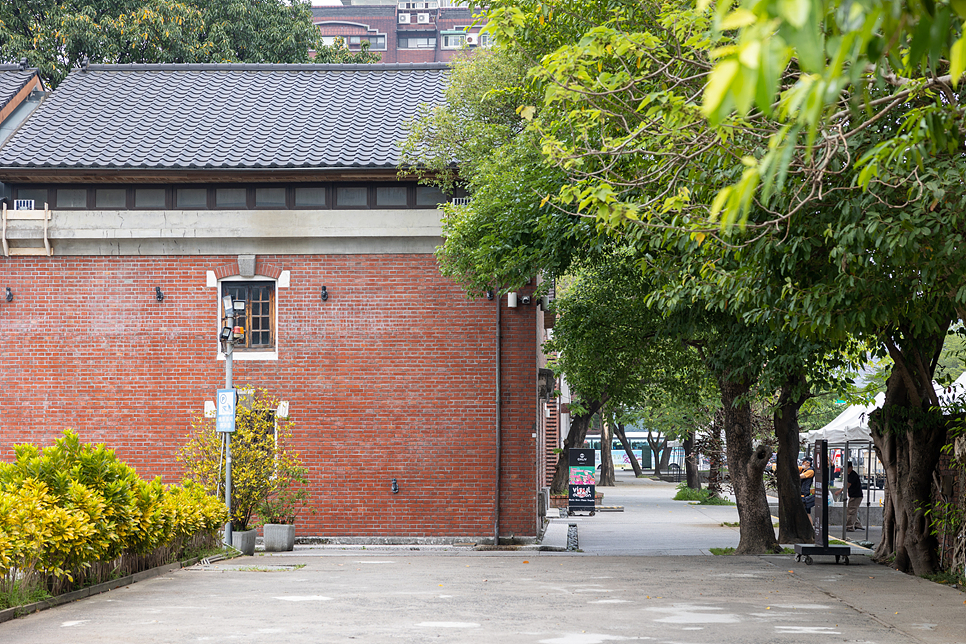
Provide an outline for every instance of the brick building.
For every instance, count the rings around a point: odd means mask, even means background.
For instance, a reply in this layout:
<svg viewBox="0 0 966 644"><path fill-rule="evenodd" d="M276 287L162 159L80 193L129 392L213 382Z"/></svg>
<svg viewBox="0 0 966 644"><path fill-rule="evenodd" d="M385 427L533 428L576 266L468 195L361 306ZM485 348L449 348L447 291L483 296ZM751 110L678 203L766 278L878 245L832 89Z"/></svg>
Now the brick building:
<svg viewBox="0 0 966 644"><path fill-rule="evenodd" d="M4 194L3 256L0 260L0 458L10 459L15 443L50 444L66 427L117 450L143 476L176 483L182 474L176 456L192 421L224 383L225 364L218 339L221 295L231 292L248 301L246 345L235 350L234 381L264 387L289 403L297 447L310 471L312 509L299 523L299 535L476 539L537 534L537 489L544 465L537 451L542 404L538 384L540 315L533 304L509 308L507 296L472 301L438 271L433 249L440 243L440 203L447 195L396 177L402 123L422 104L440 100L446 69L441 63L416 65L94 65L72 72L54 93L28 105L23 71L0 71L0 91L20 97L15 108L32 112L0 147L0 180Z"/></svg>
<svg viewBox="0 0 966 644"><path fill-rule="evenodd" d="M318 26L323 37L330 44L340 36L350 50L359 51L365 41L369 44L370 50L380 54L382 63L447 62L464 47L473 48L488 45L490 35L480 33L482 23L477 12L448 0L425 0L390 2L374 0L364 3L355 3L338 6L313 7L313 22Z"/></svg>

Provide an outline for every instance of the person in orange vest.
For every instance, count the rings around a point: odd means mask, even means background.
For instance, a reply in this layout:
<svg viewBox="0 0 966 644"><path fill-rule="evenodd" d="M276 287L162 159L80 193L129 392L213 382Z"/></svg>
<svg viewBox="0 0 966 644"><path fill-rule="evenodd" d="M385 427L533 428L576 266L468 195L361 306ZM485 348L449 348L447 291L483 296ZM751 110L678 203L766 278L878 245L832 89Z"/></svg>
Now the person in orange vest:
<svg viewBox="0 0 966 644"><path fill-rule="evenodd" d="M805 506L806 511L810 516L812 507L814 507L815 501L814 495L812 492L812 485L814 481L815 472L813 470L810 458L806 457L802 461L799 467L802 500Z"/></svg>

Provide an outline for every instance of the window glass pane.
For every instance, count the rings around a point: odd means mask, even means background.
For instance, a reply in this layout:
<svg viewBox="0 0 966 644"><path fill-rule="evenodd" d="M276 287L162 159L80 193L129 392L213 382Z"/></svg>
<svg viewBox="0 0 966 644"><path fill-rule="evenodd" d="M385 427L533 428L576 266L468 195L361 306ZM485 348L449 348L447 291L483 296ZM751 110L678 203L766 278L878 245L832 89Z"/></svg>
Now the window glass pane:
<svg viewBox="0 0 966 644"><path fill-rule="evenodd" d="M48 189L21 189L23 188L17 190L17 195L16 199L21 200L34 200L34 209L43 209L48 200Z"/></svg>
<svg viewBox="0 0 966 644"><path fill-rule="evenodd" d="M295 190L295 206L324 206L326 202L325 197L325 188L321 187L297 187Z"/></svg>
<svg viewBox="0 0 966 644"><path fill-rule="evenodd" d="M435 206L441 203L447 203L447 196L438 188L434 186L417 186L416 191L416 206Z"/></svg>
<svg viewBox="0 0 966 644"><path fill-rule="evenodd" d="M186 188L177 190L177 208L207 208L207 189L201 188Z"/></svg>
<svg viewBox="0 0 966 644"><path fill-rule="evenodd" d="M250 347L265 347L271 345L271 321L270 300L271 286L254 286L250 288L249 316L251 328L250 337Z"/></svg>
<svg viewBox="0 0 966 644"><path fill-rule="evenodd" d="M56 193L57 199L57 208L87 208L87 195L88 193L86 189L58 189Z"/></svg>
<svg viewBox="0 0 966 644"><path fill-rule="evenodd" d="M95 192L95 208L126 208L126 189L97 189Z"/></svg>
<svg viewBox="0 0 966 644"><path fill-rule="evenodd" d="M273 304L275 283L235 281L222 282L222 296L231 295L236 302L245 301L244 311L236 310L235 324L245 328L245 340L236 344L236 349L271 349L274 345L272 328L273 318L272 308Z"/></svg>
<svg viewBox="0 0 966 644"><path fill-rule="evenodd" d="M216 191L216 203L217 207L226 208L247 208L247 190L244 188L218 188Z"/></svg>
<svg viewBox="0 0 966 644"><path fill-rule="evenodd" d="M271 188L256 188L256 206L261 207L271 207L284 208L286 205L286 193L285 188L280 188L275 187Z"/></svg>
<svg viewBox="0 0 966 644"><path fill-rule="evenodd" d="M140 188L135 190L135 208L165 208L165 190L162 188Z"/></svg>
<svg viewBox="0 0 966 644"><path fill-rule="evenodd" d="M407 206L407 187L378 187L376 191L376 205L381 207L392 206Z"/></svg>
<svg viewBox="0 0 966 644"><path fill-rule="evenodd" d="M337 190L337 202L339 207L367 206L367 188L363 187L339 187Z"/></svg>

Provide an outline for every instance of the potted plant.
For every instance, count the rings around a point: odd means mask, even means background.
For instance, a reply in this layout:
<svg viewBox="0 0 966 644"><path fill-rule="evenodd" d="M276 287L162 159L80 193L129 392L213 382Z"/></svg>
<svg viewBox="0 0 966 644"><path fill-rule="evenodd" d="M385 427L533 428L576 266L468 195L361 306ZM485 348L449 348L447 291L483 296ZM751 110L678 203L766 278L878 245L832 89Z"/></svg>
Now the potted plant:
<svg viewBox="0 0 966 644"><path fill-rule="evenodd" d="M279 469L273 482L273 487L265 499L260 502L256 511L263 529L264 546L266 551L271 552L293 551L294 547L296 517L305 505L308 496L307 485L307 470L299 464L295 463Z"/></svg>
<svg viewBox="0 0 966 644"><path fill-rule="evenodd" d="M289 419L277 418L278 400L263 390L248 390L242 392L236 411L236 429L231 438L232 471L231 502L232 545L247 555L254 554L257 521L260 517L258 510L265 502L283 492L282 498L289 498L288 494L294 494L292 507L296 508L295 499L304 503L307 492L304 486L307 481L297 453L290 448L293 424ZM209 493L224 498L225 464L224 435L215 431L215 420L211 418L197 418L179 457L185 468L185 477L204 486Z"/></svg>

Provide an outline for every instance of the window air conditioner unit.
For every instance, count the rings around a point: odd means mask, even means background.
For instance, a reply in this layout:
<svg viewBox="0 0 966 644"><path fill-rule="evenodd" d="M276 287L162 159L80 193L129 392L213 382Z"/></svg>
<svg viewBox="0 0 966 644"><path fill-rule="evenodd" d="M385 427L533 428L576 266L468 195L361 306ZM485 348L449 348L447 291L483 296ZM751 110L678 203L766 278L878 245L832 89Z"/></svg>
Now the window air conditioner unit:
<svg viewBox="0 0 966 644"><path fill-rule="evenodd" d="M479 45L478 38L479 38L477 34L467 34L465 37L465 43L468 45Z"/></svg>
<svg viewBox="0 0 966 644"><path fill-rule="evenodd" d="M406 13L399 13L398 16L398 24L410 24L411 20L410 14Z"/></svg>
<svg viewBox="0 0 966 644"><path fill-rule="evenodd" d="M417 16L417 24L430 24L430 15L427 13L418 13Z"/></svg>

